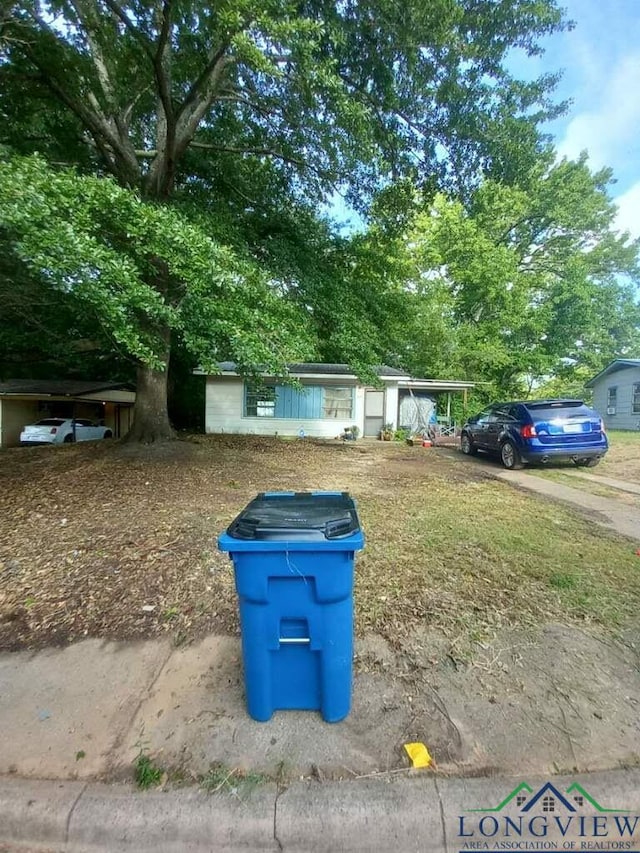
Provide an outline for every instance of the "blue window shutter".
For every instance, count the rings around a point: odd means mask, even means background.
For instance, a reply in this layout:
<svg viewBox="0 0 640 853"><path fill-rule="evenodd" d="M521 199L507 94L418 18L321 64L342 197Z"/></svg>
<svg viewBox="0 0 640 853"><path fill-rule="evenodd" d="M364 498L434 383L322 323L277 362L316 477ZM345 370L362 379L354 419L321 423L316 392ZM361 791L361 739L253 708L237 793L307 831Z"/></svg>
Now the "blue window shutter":
<svg viewBox="0 0 640 853"><path fill-rule="evenodd" d="M301 419L316 419L321 417L321 407L322 389L317 386L307 386L302 393L298 395L299 405L299 413L298 417Z"/></svg>
<svg viewBox="0 0 640 853"><path fill-rule="evenodd" d="M285 402L286 393L289 389L284 386L276 386L276 398L274 416L276 418L286 418L285 411L286 400Z"/></svg>
<svg viewBox="0 0 640 853"><path fill-rule="evenodd" d="M277 386L276 391L275 417L287 419L316 419L322 417L322 404L323 390L321 386L306 386L302 391L286 386Z"/></svg>

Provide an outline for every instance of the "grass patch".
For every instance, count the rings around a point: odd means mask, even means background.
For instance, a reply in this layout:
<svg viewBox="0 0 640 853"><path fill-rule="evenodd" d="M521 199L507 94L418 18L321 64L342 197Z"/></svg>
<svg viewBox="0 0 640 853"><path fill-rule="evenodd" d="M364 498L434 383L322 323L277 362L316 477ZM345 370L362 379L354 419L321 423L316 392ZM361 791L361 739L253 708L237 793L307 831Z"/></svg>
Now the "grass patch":
<svg viewBox="0 0 640 853"><path fill-rule="evenodd" d="M570 473L566 473L561 469L551 469L529 468L526 472L531 474L575 489L602 497L613 498L621 498L621 492L617 489L601 484L597 483L592 480L574 475ZM580 469L587 473L592 473L591 469ZM567 469L570 471L575 469Z"/></svg>
<svg viewBox="0 0 640 853"><path fill-rule="evenodd" d="M267 783L272 780L267 776L258 772L246 771L235 768L230 768L222 763L214 763L201 782L201 787L209 793L230 793L246 799L259 786Z"/></svg>
<svg viewBox="0 0 640 853"><path fill-rule="evenodd" d="M598 468L598 472L604 476L609 476L636 483L640 483L640 431L625 431L620 430L608 432L609 450Z"/></svg>
<svg viewBox="0 0 640 853"><path fill-rule="evenodd" d="M506 625L536 625L551 621L593 622L614 631L628 618L633 618L640 603L640 563L632 543L592 524L569 509L492 480L458 482L435 476L413 484L410 494L401 499L363 498L360 502L361 517L368 535L367 548L358 561L356 589L356 615L359 632L377 631L392 641L420 623L439 628L454 639L487 636Z"/></svg>
<svg viewBox="0 0 640 853"><path fill-rule="evenodd" d="M549 584L556 589L562 590L566 590L575 588L578 581L576 575L562 572L554 572L549 577Z"/></svg>
<svg viewBox="0 0 640 853"><path fill-rule="evenodd" d="M159 785L161 783L164 773L163 769L155 765L150 756L141 750L134 762L134 776L137 786L141 789L145 790L151 787Z"/></svg>
<svg viewBox="0 0 640 853"><path fill-rule="evenodd" d="M611 430L607 432L610 448L615 448L623 446L640 448L640 430Z"/></svg>

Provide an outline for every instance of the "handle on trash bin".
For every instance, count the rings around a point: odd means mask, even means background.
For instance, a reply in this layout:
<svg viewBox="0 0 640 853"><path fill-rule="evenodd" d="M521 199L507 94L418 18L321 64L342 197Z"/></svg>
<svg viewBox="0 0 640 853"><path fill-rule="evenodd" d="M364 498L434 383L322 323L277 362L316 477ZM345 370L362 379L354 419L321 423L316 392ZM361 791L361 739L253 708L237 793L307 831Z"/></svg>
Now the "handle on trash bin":
<svg viewBox="0 0 640 853"><path fill-rule="evenodd" d="M290 638L286 637L280 637L278 641L282 644L310 644L310 638L298 638L294 637Z"/></svg>
<svg viewBox="0 0 640 853"><path fill-rule="evenodd" d="M324 527L324 535L327 540L348 535L352 533L354 528L353 517L353 513L350 512L348 517L344 518L334 519L326 521ZM357 530L357 523L355 527Z"/></svg>

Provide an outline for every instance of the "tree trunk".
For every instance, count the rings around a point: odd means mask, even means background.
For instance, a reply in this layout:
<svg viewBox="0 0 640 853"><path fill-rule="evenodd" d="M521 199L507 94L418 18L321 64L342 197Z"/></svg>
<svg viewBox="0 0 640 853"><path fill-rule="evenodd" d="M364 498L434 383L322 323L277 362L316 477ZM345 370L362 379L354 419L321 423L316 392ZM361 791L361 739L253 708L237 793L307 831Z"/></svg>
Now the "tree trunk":
<svg viewBox="0 0 640 853"><path fill-rule="evenodd" d="M169 420L167 406L167 388L168 370L161 371L153 369L143 364L139 364L137 370L137 384L133 423L130 430L125 437L125 441L130 442L150 443L175 439L175 434Z"/></svg>

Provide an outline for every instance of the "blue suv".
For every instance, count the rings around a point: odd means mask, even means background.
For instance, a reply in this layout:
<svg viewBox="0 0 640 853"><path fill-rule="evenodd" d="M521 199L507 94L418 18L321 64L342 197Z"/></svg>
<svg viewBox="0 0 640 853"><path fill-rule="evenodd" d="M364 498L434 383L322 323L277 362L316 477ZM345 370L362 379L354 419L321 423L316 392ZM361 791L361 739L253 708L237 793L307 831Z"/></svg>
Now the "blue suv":
<svg viewBox="0 0 640 853"><path fill-rule="evenodd" d="M572 461L578 466L592 467L598 464L609 448L602 419L598 412L585 405L582 400L567 399L563 400L538 400L494 404L466 422L461 430L461 447L463 454L472 455L480 450L499 455L504 466L509 469L523 468L524 463L546 463L552 461Z"/></svg>

